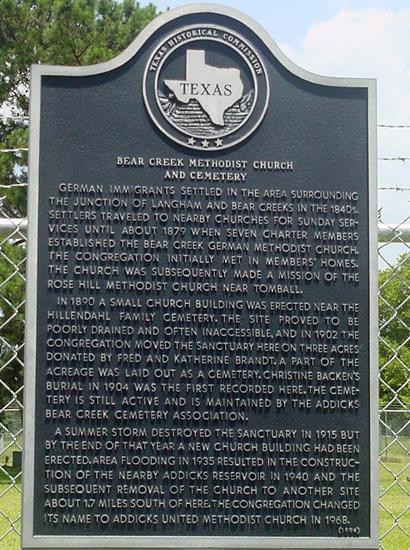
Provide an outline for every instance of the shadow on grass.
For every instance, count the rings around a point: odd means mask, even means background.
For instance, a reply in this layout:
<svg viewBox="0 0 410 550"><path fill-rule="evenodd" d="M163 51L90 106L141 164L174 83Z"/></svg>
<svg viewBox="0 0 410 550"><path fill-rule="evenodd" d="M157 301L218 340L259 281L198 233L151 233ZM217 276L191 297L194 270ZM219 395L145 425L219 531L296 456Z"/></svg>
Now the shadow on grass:
<svg viewBox="0 0 410 550"><path fill-rule="evenodd" d="M10 484L10 478L13 478L17 484L21 484L21 472L20 468L16 468L12 466L2 466L2 468L0 471L0 485L9 484Z"/></svg>

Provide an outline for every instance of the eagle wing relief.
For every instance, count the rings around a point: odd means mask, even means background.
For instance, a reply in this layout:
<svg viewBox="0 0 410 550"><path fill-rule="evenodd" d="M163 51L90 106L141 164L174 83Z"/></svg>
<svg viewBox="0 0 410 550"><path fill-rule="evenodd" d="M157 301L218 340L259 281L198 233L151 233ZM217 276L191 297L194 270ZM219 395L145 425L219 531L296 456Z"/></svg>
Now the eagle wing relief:
<svg viewBox="0 0 410 550"><path fill-rule="evenodd" d="M174 99L174 95L171 93L169 96L165 95L162 91L158 90L158 96L161 107L163 111L166 115L171 116L174 111L178 106L177 102Z"/></svg>
<svg viewBox="0 0 410 550"><path fill-rule="evenodd" d="M251 109L254 101L255 94L254 90L250 90L247 94L243 95L241 99L240 98L239 107L241 112L246 113L250 112Z"/></svg>

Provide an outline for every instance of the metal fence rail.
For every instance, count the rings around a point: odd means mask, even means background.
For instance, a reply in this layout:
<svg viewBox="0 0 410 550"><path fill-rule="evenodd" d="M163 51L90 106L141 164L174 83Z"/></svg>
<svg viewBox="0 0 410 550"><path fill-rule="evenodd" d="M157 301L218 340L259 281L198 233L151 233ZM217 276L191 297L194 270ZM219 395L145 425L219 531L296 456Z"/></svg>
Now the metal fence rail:
<svg viewBox="0 0 410 550"><path fill-rule="evenodd" d="M381 549L407 550L410 546L410 217L397 225L379 223L379 253L381 270L379 296L381 313L380 328L380 388L381 396L380 419L380 485ZM21 462L22 440L24 304L26 235L27 219L8 217L0 205L0 539L0 548L8 549L19 548L20 524ZM397 250L403 254L397 258Z"/></svg>

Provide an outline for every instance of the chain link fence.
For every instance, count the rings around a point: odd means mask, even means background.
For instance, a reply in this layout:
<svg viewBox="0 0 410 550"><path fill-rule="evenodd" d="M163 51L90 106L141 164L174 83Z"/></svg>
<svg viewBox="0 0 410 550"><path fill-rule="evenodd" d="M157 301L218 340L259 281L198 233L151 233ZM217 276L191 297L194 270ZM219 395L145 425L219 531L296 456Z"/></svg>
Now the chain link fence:
<svg viewBox="0 0 410 550"><path fill-rule="evenodd" d="M379 277L379 343L380 357L379 361L380 417L380 506L381 532L380 549L405 549L410 549L410 228L410 216L397 226L379 225L379 255L381 271ZM409 204L409 192L404 196Z"/></svg>
<svg viewBox="0 0 410 550"><path fill-rule="evenodd" d="M407 550L410 545L410 217L395 226L384 224L380 218L379 229L380 282L379 294L380 316L380 485L381 550ZM10 217L4 204L0 202L0 548L9 550L20 548L21 453L22 449L23 373L24 307L27 220ZM16 184L25 189L25 184Z"/></svg>
<svg viewBox="0 0 410 550"><path fill-rule="evenodd" d="M9 549L20 548L21 471L23 400L24 311L26 245L26 220L13 220L7 216L6 208L1 197L0 208L0 403L0 548Z"/></svg>

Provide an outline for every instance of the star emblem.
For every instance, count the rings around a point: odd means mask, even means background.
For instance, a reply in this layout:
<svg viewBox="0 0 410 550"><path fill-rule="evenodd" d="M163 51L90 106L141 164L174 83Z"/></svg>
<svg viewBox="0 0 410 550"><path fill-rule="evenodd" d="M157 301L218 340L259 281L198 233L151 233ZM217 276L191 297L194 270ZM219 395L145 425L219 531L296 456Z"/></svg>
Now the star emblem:
<svg viewBox="0 0 410 550"><path fill-rule="evenodd" d="M209 144L209 141L206 139L204 139L201 143L204 148L208 148Z"/></svg>
<svg viewBox="0 0 410 550"><path fill-rule="evenodd" d="M192 137L191 136L188 140L188 145L195 145L195 139Z"/></svg>
<svg viewBox="0 0 410 550"><path fill-rule="evenodd" d="M217 140L216 138L215 145L216 147L220 147L224 144L223 143L222 139L218 138Z"/></svg>

